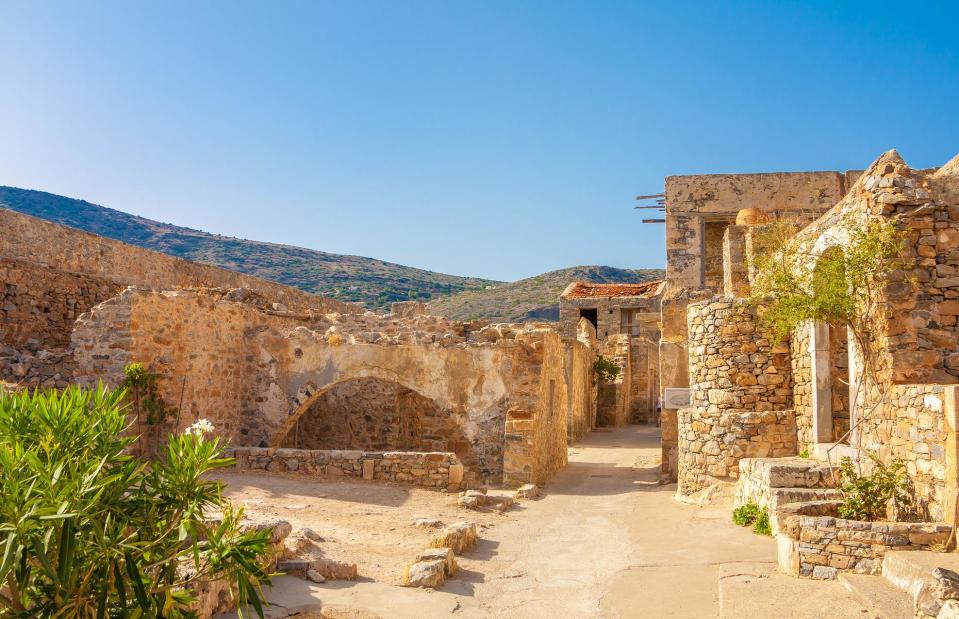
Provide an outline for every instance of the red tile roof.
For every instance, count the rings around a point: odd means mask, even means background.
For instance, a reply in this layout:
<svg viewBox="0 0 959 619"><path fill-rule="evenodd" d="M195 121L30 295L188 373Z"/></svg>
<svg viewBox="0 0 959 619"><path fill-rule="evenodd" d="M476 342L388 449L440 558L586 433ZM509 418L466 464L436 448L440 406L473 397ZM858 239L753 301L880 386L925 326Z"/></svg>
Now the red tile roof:
<svg viewBox="0 0 959 619"><path fill-rule="evenodd" d="M573 282L563 291L562 298L572 299L606 297L644 297L649 298L654 297L661 293L665 284L665 280L655 280L636 284L600 284L588 282Z"/></svg>

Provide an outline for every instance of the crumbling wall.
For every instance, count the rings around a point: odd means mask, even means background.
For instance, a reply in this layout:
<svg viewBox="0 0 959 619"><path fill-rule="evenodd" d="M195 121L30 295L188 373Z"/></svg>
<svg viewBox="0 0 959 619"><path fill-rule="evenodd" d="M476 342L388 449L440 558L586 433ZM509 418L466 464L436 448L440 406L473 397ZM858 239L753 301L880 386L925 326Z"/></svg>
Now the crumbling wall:
<svg viewBox="0 0 959 619"><path fill-rule="evenodd" d="M455 491L462 489L464 468L453 453L382 452L362 451L255 448L233 448L232 453L236 460L235 469L241 470L294 473L314 477L357 477L368 480L383 481Z"/></svg>
<svg viewBox="0 0 959 619"><path fill-rule="evenodd" d="M447 330L448 321L431 317L308 315L264 309L257 301L221 291L191 290L161 292L132 289L97 306L79 321L72 340L80 379L90 382L101 378L118 385L125 364L140 360L164 376L160 386L164 399L173 405L181 401L180 429L200 417L211 419L220 434L238 446L275 446L288 440L298 421L335 386L354 380L374 379L403 387L430 402L434 416L421 422L420 444L456 453L474 479L497 483L502 479L507 410L529 413L533 419L532 471L543 480L565 464L568 400L564 345L558 334L543 325L497 325L469 333L463 325ZM575 372L586 372L582 363Z"/></svg>
<svg viewBox="0 0 959 619"><path fill-rule="evenodd" d="M564 341L557 333L547 330L529 334L531 344L535 340L536 345L519 350L520 355L514 358L511 389L512 403L507 415L503 472L503 483L510 487L530 482L542 484L567 465L568 421L567 404L571 398L570 387L566 380L567 372L565 346L582 347L583 343ZM575 365L568 371L574 378L573 385L582 381L581 374L589 370L583 365ZM578 355L579 361L585 361L587 355Z"/></svg>
<svg viewBox="0 0 959 619"><path fill-rule="evenodd" d="M83 311L119 293L119 286L107 279L68 272L49 267L43 267L28 261L0 258L0 345L16 348L23 348L32 340L38 348L65 348L69 343L69 334L75 320Z"/></svg>
<svg viewBox="0 0 959 619"><path fill-rule="evenodd" d="M602 354L620 368L619 374L613 381L600 381L597 408L597 423L602 426L609 427L621 427L629 421L632 368L631 370L630 338L623 334L608 338L602 345Z"/></svg>
<svg viewBox="0 0 959 619"><path fill-rule="evenodd" d="M0 342L10 346L19 346L29 339L39 339L42 348L62 348L68 343L73 322L79 315L130 285L164 289L197 286L251 289L294 311L355 313L363 311L360 307L306 293L293 288L240 273L180 259L0 208L0 291L4 295L0 308Z"/></svg>

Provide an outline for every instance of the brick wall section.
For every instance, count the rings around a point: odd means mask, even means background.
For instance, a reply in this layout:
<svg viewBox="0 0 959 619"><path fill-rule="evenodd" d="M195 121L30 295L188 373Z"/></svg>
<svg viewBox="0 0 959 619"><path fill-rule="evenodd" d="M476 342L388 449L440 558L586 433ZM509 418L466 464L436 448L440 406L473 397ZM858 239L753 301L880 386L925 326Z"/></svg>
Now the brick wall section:
<svg viewBox="0 0 959 619"><path fill-rule="evenodd" d="M373 481L383 481L455 491L463 489L464 469L454 453L430 452L371 452L340 450L318 450L258 448L235 448L231 451L236 459L235 470L242 471L288 472L313 477L356 477Z"/></svg>

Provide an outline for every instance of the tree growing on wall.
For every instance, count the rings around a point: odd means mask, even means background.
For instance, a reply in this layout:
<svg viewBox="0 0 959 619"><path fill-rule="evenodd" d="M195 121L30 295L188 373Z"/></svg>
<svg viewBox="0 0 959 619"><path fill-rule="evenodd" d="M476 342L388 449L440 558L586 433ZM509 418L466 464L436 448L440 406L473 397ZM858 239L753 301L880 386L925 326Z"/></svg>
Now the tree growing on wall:
<svg viewBox="0 0 959 619"><path fill-rule="evenodd" d="M848 330L862 364L857 377L862 392L879 394L867 407L862 409L855 423L842 438L846 438L856 426L861 425L885 400L888 384L877 378L882 369L877 353L877 335L885 329L885 317L881 307L889 274L904 267L903 252L906 236L897 219L870 219L864 222L846 217L828 231L828 248L821 250L811 246L811 240L796 238L795 227L785 222L773 223L760 236L757 245L773 250L754 257L751 267L755 269L749 301L757 310L762 325L777 339L785 339L804 323L821 322Z"/></svg>

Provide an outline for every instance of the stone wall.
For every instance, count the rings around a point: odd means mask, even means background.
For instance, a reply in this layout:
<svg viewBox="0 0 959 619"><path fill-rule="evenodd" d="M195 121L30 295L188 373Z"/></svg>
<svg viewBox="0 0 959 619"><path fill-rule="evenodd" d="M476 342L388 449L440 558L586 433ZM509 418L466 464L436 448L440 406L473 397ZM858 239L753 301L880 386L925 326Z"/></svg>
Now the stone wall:
<svg viewBox="0 0 959 619"><path fill-rule="evenodd" d="M678 465L678 494L688 496L719 481L735 481L739 475L739 463L742 458L783 457L797 454L794 412L786 410L757 412L710 408L688 408L679 410Z"/></svg>
<svg viewBox="0 0 959 619"><path fill-rule="evenodd" d="M357 306L306 293L290 287L232 271L180 259L42 220L6 209L0 208L0 276L0 291L3 295L0 311L0 342L15 347L30 339L38 339L44 348L64 347L69 340L73 319L128 286L143 286L158 289L198 287L248 288L293 311L356 313L363 310Z"/></svg>
<svg viewBox="0 0 959 619"><path fill-rule="evenodd" d="M952 526L928 523L870 522L848 520L829 516L811 516L798 515L785 518L777 538L780 569L785 573L794 576L821 579L834 579L842 571L866 574L880 574L885 553L891 550L923 550L932 545L943 545L950 536Z"/></svg>
<svg viewBox="0 0 959 619"><path fill-rule="evenodd" d="M886 396L886 403L865 415L860 425L862 448L879 456L882 461L887 463L897 458L905 461L916 504L917 516L925 520L948 521L953 516L943 508L947 498L947 425L944 413L944 387L939 385L893 385Z"/></svg>
<svg viewBox="0 0 959 619"><path fill-rule="evenodd" d="M738 478L740 459L746 457L778 457L795 455L797 451L795 414L789 409L791 389L788 345L772 343L757 326L756 312L741 300L719 297L688 305L690 407L678 412L678 492L682 495L693 494L717 480L728 481Z"/></svg>
<svg viewBox="0 0 959 619"><path fill-rule="evenodd" d="M688 307L690 394L690 406L695 407L734 410L781 410L790 407L792 390L789 349L786 343L775 343L758 330L755 312L740 300L715 297L711 300L693 304Z"/></svg>
<svg viewBox="0 0 959 619"><path fill-rule="evenodd" d="M607 339L602 345L602 355L614 363L621 369L614 381L602 381L599 386L599 392L597 404L597 424L606 427L621 427L628 422L630 414L631 379L632 375L630 348L630 338L625 335L617 335Z"/></svg>
<svg viewBox="0 0 959 619"><path fill-rule="evenodd" d="M569 386L568 391L568 406L569 413L567 442L572 443L584 438L585 434L594 428L596 423L597 381L592 367L595 360L595 331L588 321L581 318L576 341L566 340L565 351L566 356L565 381Z"/></svg>
<svg viewBox="0 0 959 619"><path fill-rule="evenodd" d="M783 173L670 176L665 179L667 255L667 281L670 288L700 289L706 285L707 265L722 260L722 236L725 225L733 223L739 210L747 208L759 208L774 217L786 215L802 223L810 223L839 201L845 193L844 176L838 172L789 172ZM720 272L718 277L711 277L709 289L716 293L723 282Z"/></svg>
<svg viewBox="0 0 959 619"><path fill-rule="evenodd" d="M542 485L557 472L567 465L568 423L567 403L571 400L571 386L566 381L567 371L565 365L564 345L583 347L581 342L566 343L555 333L550 332L537 347L523 351L529 357L522 363L515 364L514 387L516 396L507 414L505 428L505 451L503 459L503 484L509 486L517 486L530 482ZM572 385L585 382L578 377L593 370L584 363L589 357L584 354L575 355L577 365L572 366L569 373L573 378Z"/></svg>
<svg viewBox="0 0 959 619"><path fill-rule="evenodd" d="M120 383L124 364L140 360L164 376L159 388L168 403L182 402L181 427L201 417L211 419L220 434L238 446L276 446L288 440L297 423L328 391L348 381L372 378L395 384L430 402L431 414L443 423L423 426L418 451L427 443L454 452L474 479L498 484L503 476L507 412L532 421L527 438L535 444L514 479L529 475L542 480L566 464L568 394L565 346L585 346L579 342L564 343L558 334L544 325L492 325L472 332L463 324L425 316L402 319L388 315L302 315L271 310L223 291L191 290L161 292L132 289L97 306L79 321L74 332L73 346L79 380ZM569 371L578 380L589 371L584 353Z"/></svg>
<svg viewBox="0 0 959 619"><path fill-rule="evenodd" d="M831 208L845 193L849 180L856 178L857 173L822 172L734 174L671 176L665 180L667 283L662 302L662 338L659 357L660 389L688 387L686 305L722 292L727 274L716 272L726 249L723 245L726 230L732 226L739 210L749 208L759 208L773 219L787 217L801 223L811 222ZM676 472L668 467L676 458L674 436L678 434L676 410L663 409L662 416L664 474L675 477Z"/></svg>
<svg viewBox="0 0 959 619"><path fill-rule="evenodd" d="M437 408L432 401L397 383L378 378L366 377L339 383L314 400L284 437L275 442L282 447L315 450L329 449L375 451L451 452L469 453L470 447L460 427L448 413Z"/></svg>
<svg viewBox="0 0 959 619"><path fill-rule="evenodd" d="M0 257L0 345L16 348L24 348L32 340L38 348L65 348L69 343L69 334L75 320L83 311L119 293L120 287L112 281L98 277L66 272L50 267L43 267L31 262ZM0 217L4 211L0 208Z"/></svg>
<svg viewBox="0 0 959 619"><path fill-rule="evenodd" d="M457 491L464 487L464 468L453 453L377 452L334 450L279 449L269 448L234 448L232 452L236 460L235 469L239 471L264 471L274 473L295 473L308 476L333 478L346 477L357 477L368 480L390 482Z"/></svg>

